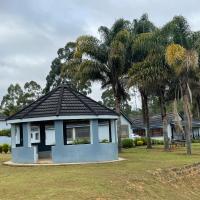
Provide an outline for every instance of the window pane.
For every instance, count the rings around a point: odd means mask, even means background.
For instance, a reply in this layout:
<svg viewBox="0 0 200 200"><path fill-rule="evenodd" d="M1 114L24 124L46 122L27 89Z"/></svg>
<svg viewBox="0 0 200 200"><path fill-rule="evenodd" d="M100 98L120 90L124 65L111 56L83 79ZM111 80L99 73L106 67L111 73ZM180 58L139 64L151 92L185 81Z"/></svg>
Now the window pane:
<svg viewBox="0 0 200 200"><path fill-rule="evenodd" d="M66 128L67 140L67 144L72 144L73 142L73 128Z"/></svg>
<svg viewBox="0 0 200 200"><path fill-rule="evenodd" d="M38 140L39 140L39 133L35 133L35 139Z"/></svg>
<svg viewBox="0 0 200 200"><path fill-rule="evenodd" d="M90 125L89 120L70 120L65 122L66 126L65 137L65 144L86 144L90 143Z"/></svg>
<svg viewBox="0 0 200 200"><path fill-rule="evenodd" d="M20 128L17 124L15 127L15 136L16 144L20 144Z"/></svg>
<svg viewBox="0 0 200 200"><path fill-rule="evenodd" d="M111 142L110 139L110 133L109 120L98 120L98 128L99 142L102 143L106 143Z"/></svg>
<svg viewBox="0 0 200 200"><path fill-rule="evenodd" d="M40 127L38 126L32 126L31 129L31 143L39 143L40 141Z"/></svg>

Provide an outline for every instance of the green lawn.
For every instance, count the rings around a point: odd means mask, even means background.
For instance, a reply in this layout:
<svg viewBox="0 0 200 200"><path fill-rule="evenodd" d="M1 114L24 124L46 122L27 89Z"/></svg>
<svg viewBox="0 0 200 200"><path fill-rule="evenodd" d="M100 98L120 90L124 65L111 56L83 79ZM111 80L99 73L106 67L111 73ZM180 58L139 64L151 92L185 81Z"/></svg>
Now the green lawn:
<svg viewBox="0 0 200 200"><path fill-rule="evenodd" d="M170 183L165 183L152 173L160 168L163 169L168 169L174 167L180 167L198 162L200 162L200 145L196 143L193 147L193 156L185 156L185 148L180 148L173 152L163 152L162 147L155 147L151 150L147 150L144 148L135 148L123 151L120 156L127 159L127 160L119 162L104 164L75 165L63 166L58 166L20 167L12 167L2 165L2 162L10 159L10 155L0 154L0 199L21 199L77 199L148 199L167 199L171 200L186 199L200 199L200 175L197 175L176 180Z"/></svg>

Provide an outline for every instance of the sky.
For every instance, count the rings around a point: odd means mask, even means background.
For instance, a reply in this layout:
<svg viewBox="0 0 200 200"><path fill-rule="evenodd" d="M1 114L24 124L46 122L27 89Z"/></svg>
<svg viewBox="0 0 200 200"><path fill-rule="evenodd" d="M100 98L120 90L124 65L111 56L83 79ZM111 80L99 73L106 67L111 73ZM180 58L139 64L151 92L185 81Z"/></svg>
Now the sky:
<svg viewBox="0 0 200 200"><path fill-rule="evenodd" d="M45 87L45 79L50 69L51 62L55 58L58 49L65 46L67 42L76 40L77 36L88 34L98 36L98 27L104 25L109 27L119 18L124 18L131 21L136 18L138 18L144 13L148 13L150 20L160 27L172 19L174 15L182 15L187 18L192 30L200 30L200 11L199 13L200 4L200 0L166 0L168 1L159 0L85 0L0 0L0 102L8 87L12 83L18 83L22 85L28 81L34 80ZM100 84L93 84L91 97L96 100L101 99ZM140 104L138 98L132 100L134 104Z"/></svg>

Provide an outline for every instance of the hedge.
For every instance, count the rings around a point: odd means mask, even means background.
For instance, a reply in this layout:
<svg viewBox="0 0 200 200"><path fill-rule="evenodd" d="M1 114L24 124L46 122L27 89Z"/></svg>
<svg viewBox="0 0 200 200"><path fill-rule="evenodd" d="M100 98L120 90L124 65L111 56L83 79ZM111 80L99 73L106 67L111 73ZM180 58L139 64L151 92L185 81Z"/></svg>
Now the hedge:
<svg viewBox="0 0 200 200"><path fill-rule="evenodd" d="M5 130L0 130L0 136L6 136L10 137L11 135L11 130L9 129L3 129Z"/></svg>

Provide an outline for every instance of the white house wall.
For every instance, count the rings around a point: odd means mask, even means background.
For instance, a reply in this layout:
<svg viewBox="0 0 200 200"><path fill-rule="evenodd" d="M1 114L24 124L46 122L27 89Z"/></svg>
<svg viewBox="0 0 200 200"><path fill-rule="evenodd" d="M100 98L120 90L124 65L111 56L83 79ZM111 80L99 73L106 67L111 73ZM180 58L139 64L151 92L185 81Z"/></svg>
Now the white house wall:
<svg viewBox="0 0 200 200"><path fill-rule="evenodd" d="M131 136L132 131L133 133L130 122L122 115L120 117L121 121L121 125L128 125L129 139Z"/></svg>
<svg viewBox="0 0 200 200"><path fill-rule="evenodd" d="M10 129L10 125L5 122L7 121L0 121L0 130L9 129Z"/></svg>

